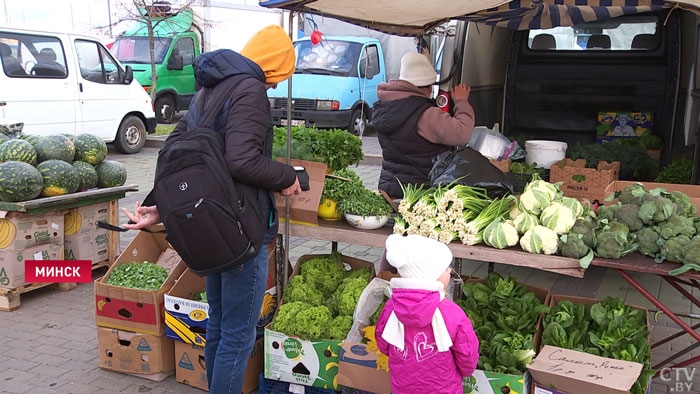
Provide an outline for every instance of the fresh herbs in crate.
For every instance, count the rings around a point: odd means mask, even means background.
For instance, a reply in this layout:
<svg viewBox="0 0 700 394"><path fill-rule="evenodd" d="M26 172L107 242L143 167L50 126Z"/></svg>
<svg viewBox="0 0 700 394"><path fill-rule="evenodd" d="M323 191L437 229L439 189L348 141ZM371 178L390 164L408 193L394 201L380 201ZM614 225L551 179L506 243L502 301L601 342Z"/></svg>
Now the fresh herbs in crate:
<svg viewBox="0 0 700 394"><path fill-rule="evenodd" d="M163 284L167 278L168 272L165 268L147 261L140 263L134 262L121 264L112 271L106 283L109 285L147 290L158 290Z"/></svg>

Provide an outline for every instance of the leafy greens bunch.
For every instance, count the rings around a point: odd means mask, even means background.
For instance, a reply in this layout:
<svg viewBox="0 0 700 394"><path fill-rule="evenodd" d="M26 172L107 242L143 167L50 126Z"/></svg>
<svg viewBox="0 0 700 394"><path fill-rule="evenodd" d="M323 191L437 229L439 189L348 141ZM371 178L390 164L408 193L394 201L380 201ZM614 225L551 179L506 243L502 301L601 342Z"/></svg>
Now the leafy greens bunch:
<svg viewBox="0 0 700 394"><path fill-rule="evenodd" d="M633 394L643 394L648 380L656 372L650 369L650 350L646 317L644 311L632 308L617 297L606 297L603 301L588 307L582 304L576 305L569 301L560 302L545 315L543 322L542 344L556 346L568 349L580 351L599 356L641 363L645 368L630 392Z"/></svg>
<svg viewBox="0 0 700 394"><path fill-rule="evenodd" d="M107 284L117 286L124 287L147 290L158 290L163 284L167 278L168 272L165 268L149 262L145 261L141 263L134 262L121 264L112 271L107 281Z"/></svg>
<svg viewBox="0 0 700 394"><path fill-rule="evenodd" d="M567 150L566 156L572 159L585 159L587 168L597 168L599 162L604 161L611 162L616 161L620 162L620 178L631 180L650 181L654 179L658 172L658 162L647 154L646 150L640 146L635 144L626 143L624 139L618 139L608 143L570 146Z"/></svg>
<svg viewBox="0 0 700 394"><path fill-rule="evenodd" d="M456 302L463 309L470 319L480 343L478 367L483 370L503 373L522 374L535 355L533 339L539 315L550 310L547 306L542 305L532 292L527 292L525 286L519 284L512 278L503 278L497 273L491 272L484 283L466 283L463 287L463 292L466 298Z"/></svg>
<svg viewBox="0 0 700 394"><path fill-rule="evenodd" d="M341 129L323 130L298 126L292 128L292 150L301 156L317 158L326 164L333 172L359 163L363 159L362 146L360 138ZM273 151L280 157L286 157L286 145L287 131L286 127L274 127ZM278 147L284 147L283 151Z"/></svg>
<svg viewBox="0 0 700 394"><path fill-rule="evenodd" d="M302 262L299 273L291 278L284 291L284 304L280 307L276 317L272 324L271 329L290 335L295 335L302 339L311 340L329 339L344 340L352 326L354 309L362 292L370 281L371 271L367 268L348 271L344 268L340 254L336 252L327 257L318 257Z"/></svg>

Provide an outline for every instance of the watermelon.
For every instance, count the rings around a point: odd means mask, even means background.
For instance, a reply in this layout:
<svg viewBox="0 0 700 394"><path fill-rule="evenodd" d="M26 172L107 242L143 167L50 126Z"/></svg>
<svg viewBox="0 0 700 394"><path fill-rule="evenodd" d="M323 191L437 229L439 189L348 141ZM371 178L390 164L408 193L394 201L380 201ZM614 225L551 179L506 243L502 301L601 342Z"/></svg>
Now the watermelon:
<svg viewBox="0 0 700 394"><path fill-rule="evenodd" d="M43 189L43 179L41 174L38 169L28 163L16 161L9 161L4 163L0 164L0 200L5 201L14 202L30 200L39 196Z"/></svg>
<svg viewBox="0 0 700 394"><path fill-rule="evenodd" d="M27 163L31 165L36 165L37 161L37 153L32 144L26 141L18 139L13 139L0 144L0 162L19 161Z"/></svg>
<svg viewBox="0 0 700 394"><path fill-rule="evenodd" d="M97 172L95 168L91 165L83 161L74 161L72 164L78 172L80 180L79 190L85 190L94 188L97 186L98 178Z"/></svg>
<svg viewBox="0 0 700 394"><path fill-rule="evenodd" d="M79 134L74 141L76 151L76 155L75 159L81 161L86 162L92 165L96 165L102 162L106 158L108 151L106 143L99 137L89 134Z"/></svg>
<svg viewBox="0 0 700 394"><path fill-rule="evenodd" d="M65 134L60 134L66 137L72 142L74 142L76 137L74 136L76 135L72 134L64 133Z"/></svg>
<svg viewBox="0 0 700 394"><path fill-rule="evenodd" d="M41 138L40 136L34 135L25 134L21 134L18 138L29 142L35 147Z"/></svg>
<svg viewBox="0 0 700 394"><path fill-rule="evenodd" d="M4 143L5 142L10 140L10 137L7 136L3 134L0 134L0 144Z"/></svg>
<svg viewBox="0 0 700 394"><path fill-rule="evenodd" d="M118 161L106 160L96 166L96 170L98 175L98 187L102 188L109 187L114 187L123 185L126 181L127 174L125 166Z"/></svg>
<svg viewBox="0 0 700 394"><path fill-rule="evenodd" d="M72 141L67 137L63 135L54 135L50 136L44 137L37 142L36 146L39 162L50 160L61 160L69 163L74 160L75 152L75 147Z"/></svg>
<svg viewBox="0 0 700 394"><path fill-rule="evenodd" d="M40 163L37 167L43 178L44 184L42 195L47 197L68 194L77 191L80 184L80 177L77 169L67 162L59 160L51 159Z"/></svg>

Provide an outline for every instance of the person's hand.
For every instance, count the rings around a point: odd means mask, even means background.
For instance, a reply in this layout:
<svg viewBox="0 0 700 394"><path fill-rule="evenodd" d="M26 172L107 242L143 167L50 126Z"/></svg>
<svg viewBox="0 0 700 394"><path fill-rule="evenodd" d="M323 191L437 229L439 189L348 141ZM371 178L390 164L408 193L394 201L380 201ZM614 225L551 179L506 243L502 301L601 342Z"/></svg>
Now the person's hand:
<svg viewBox="0 0 700 394"><path fill-rule="evenodd" d="M140 206L140 202L136 202L133 215L127 208L123 208L123 211L126 215L134 224L124 224L123 227L127 229L137 230L157 224L161 222L161 219L158 210L156 206Z"/></svg>
<svg viewBox="0 0 700 394"><path fill-rule="evenodd" d="M281 190L280 193L284 196L288 196L300 194L302 192L300 184L298 178L295 178L295 182L291 186Z"/></svg>
<svg viewBox="0 0 700 394"><path fill-rule="evenodd" d="M451 89L451 98L454 100L467 100L469 96L471 88L465 84L461 84Z"/></svg>

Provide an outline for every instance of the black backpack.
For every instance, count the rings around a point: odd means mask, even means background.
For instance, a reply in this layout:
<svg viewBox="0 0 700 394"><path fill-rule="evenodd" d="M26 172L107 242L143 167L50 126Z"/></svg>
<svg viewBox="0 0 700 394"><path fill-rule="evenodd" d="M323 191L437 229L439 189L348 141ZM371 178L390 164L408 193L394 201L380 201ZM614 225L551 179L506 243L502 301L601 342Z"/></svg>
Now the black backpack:
<svg viewBox="0 0 700 394"><path fill-rule="evenodd" d="M231 176L224 158L225 148L225 131L211 129L229 97L229 92L221 102L200 106L204 111L197 126L190 128L175 140L167 142L159 153L154 181L153 195L157 202L157 207L167 233L166 238L192 271L201 276L222 272L242 263L258 254L267 228L268 215L262 212L262 198L266 198L267 191L235 181ZM229 78L221 83L234 84L228 91L232 91L237 78ZM205 88L200 94L199 100L206 100L209 91Z"/></svg>

